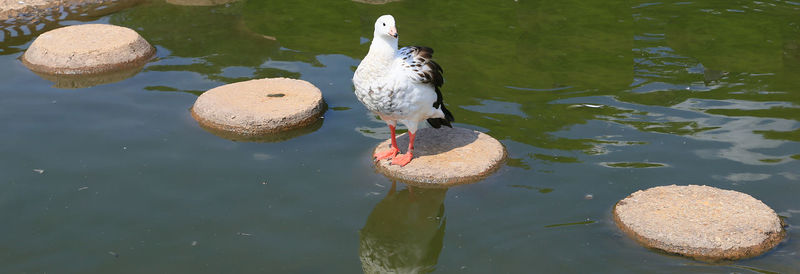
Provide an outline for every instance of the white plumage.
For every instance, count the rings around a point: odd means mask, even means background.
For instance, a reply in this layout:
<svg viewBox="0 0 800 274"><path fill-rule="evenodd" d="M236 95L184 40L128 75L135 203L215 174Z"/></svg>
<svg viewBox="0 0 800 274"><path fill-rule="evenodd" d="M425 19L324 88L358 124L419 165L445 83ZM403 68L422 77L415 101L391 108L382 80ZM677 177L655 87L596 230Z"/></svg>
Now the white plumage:
<svg viewBox="0 0 800 274"><path fill-rule="evenodd" d="M444 106L439 88L443 84L442 69L432 59L433 50L426 47L409 46L398 50L397 32L394 18L390 15L383 15L376 21L374 35L369 51L358 67L353 78L356 96L369 110L379 115L390 126L392 146L388 151L377 153L373 156L379 160L393 157L392 164L404 165L411 161L412 156L414 135L417 131L419 122L426 120L435 128L439 128L443 125L450 126L453 117ZM410 140L408 153L394 157L399 152L395 139L395 127L398 120L408 128Z"/></svg>

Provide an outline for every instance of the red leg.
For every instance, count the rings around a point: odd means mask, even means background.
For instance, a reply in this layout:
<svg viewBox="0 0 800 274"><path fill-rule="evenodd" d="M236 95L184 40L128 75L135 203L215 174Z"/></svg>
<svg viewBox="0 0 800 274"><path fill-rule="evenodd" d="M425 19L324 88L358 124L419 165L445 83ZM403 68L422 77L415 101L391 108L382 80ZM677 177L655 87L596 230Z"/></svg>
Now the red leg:
<svg viewBox="0 0 800 274"><path fill-rule="evenodd" d="M410 162L413 156L413 148L415 136L415 134L409 131L409 143L408 150L406 154L397 155L392 161L391 164L397 165L404 166Z"/></svg>
<svg viewBox="0 0 800 274"><path fill-rule="evenodd" d="M398 152L399 154L399 149L396 142L395 130L395 126L391 125L389 125L391 136L391 146L389 150L384 151L380 152L376 152L373 156L377 160L389 159L394 157Z"/></svg>

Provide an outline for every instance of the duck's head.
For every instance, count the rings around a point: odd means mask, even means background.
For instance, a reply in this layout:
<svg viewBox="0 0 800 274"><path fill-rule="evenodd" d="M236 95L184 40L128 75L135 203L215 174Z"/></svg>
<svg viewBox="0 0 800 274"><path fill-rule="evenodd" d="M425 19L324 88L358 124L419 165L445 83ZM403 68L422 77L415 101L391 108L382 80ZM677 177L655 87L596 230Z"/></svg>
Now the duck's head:
<svg viewBox="0 0 800 274"><path fill-rule="evenodd" d="M374 34L375 38L382 37L382 38L397 39L398 34L395 23L395 18L391 15L384 15L379 17L375 23L375 27Z"/></svg>

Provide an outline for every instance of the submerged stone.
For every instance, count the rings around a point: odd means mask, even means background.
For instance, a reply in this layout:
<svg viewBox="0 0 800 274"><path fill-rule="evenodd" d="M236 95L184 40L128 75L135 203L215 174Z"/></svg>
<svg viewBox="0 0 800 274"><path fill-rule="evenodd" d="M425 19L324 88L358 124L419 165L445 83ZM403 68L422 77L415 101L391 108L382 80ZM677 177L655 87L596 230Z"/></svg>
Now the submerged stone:
<svg viewBox="0 0 800 274"><path fill-rule="evenodd" d="M102 73L126 69L141 67L155 54L155 49L135 31L125 27L103 24L87 24L63 27L46 32L37 37L21 58L22 62L30 69L38 73L55 74L59 75L68 74L89 74Z"/></svg>
<svg viewBox="0 0 800 274"><path fill-rule="evenodd" d="M403 181L409 184L424 187L445 187L457 184L476 182L497 169L505 158L506 154L505 147L498 141L485 133L463 128L450 128L444 127L439 129L429 128L424 128L417 131L414 145L413 158L410 163L405 166L390 165L391 160L382 160L375 163L378 171L391 178ZM402 134L396 138L402 154L406 152L409 140L408 134ZM390 140L386 140L377 146L373 152L388 149L390 145Z"/></svg>
<svg viewBox="0 0 800 274"><path fill-rule="evenodd" d="M314 124L319 121L324 109L324 103L321 92L317 87L307 81L284 78L271 78L245 81L221 86L205 92L199 96L191 110L192 116L198 121L200 125L218 136L223 136L228 139L240 140L273 141L284 140L286 136L281 135L275 138L268 138L273 134L290 131ZM298 131L301 136L306 131Z"/></svg>
<svg viewBox="0 0 800 274"><path fill-rule="evenodd" d="M614 218L619 228L644 246L682 255L705 261L734 260L757 256L776 246L785 236L782 222L775 212L761 201L743 193L706 186L689 185L685 186L670 185L656 187L634 193L616 204L613 211Z"/></svg>

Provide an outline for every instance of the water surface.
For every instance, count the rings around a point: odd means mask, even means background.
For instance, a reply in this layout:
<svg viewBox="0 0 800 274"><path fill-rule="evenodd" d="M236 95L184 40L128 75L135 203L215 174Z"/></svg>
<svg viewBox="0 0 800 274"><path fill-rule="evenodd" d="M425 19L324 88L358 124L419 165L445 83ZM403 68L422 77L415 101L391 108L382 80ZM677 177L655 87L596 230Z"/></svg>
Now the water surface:
<svg viewBox="0 0 800 274"><path fill-rule="evenodd" d="M800 3L789 1L617 2L596 1L395 1L381 6L349 1L240 1L211 6L179 6L157 0L63 12L39 22L5 22L0 29L0 193L0 272L140 273L144 272L235 273L270 272L311 273L352 273L364 270L409 270L448 273L607 272L800 272L796 226L800 210L800 36ZM401 45L425 45L435 48L435 58L445 69L444 99L459 126L482 131L503 142L510 157L498 172L478 183L439 191L409 188L375 173L369 158L373 146L388 137L388 129L355 100L350 77L367 50L375 18L389 12L397 18ZM636 190L668 184L703 184L748 193L775 209L788 225L789 239L761 257L723 264L707 264L642 248L617 230L610 215L614 203ZM248 142L223 139L199 127L188 111L199 93L224 84L263 77L288 77L306 80L320 88L329 107L317 129L280 142ZM158 49L157 57L134 76L111 83L72 89L61 88L27 70L18 59L35 36L55 27L88 23L110 23L135 29Z"/></svg>

